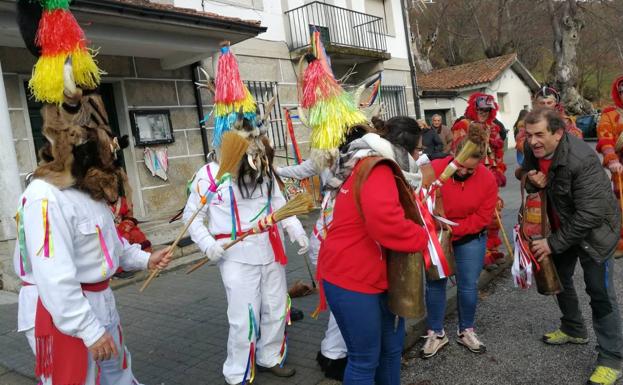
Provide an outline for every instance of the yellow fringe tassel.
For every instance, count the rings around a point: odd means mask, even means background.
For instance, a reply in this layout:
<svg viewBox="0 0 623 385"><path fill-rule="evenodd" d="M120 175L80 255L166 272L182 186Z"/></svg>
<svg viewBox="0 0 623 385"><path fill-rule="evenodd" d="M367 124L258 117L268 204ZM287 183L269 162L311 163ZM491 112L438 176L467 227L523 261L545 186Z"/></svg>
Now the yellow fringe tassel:
<svg viewBox="0 0 623 385"><path fill-rule="evenodd" d="M59 104L63 102L63 92L64 88L63 79L63 68L66 56L65 54L50 56L41 56L33 68L32 76L29 82L29 88L36 100L46 103Z"/></svg>
<svg viewBox="0 0 623 385"><path fill-rule="evenodd" d="M71 53L74 78L77 85L86 89L95 89L100 83L102 71L98 67L94 59L94 55L88 50L78 48Z"/></svg>
<svg viewBox="0 0 623 385"><path fill-rule="evenodd" d="M243 109L243 113L256 113L256 105L252 95L249 91L247 87L245 87L245 98L240 101L236 101L232 104L227 104L219 102L215 103L214 112L215 116L222 116L227 115L233 112L238 112L241 106Z"/></svg>

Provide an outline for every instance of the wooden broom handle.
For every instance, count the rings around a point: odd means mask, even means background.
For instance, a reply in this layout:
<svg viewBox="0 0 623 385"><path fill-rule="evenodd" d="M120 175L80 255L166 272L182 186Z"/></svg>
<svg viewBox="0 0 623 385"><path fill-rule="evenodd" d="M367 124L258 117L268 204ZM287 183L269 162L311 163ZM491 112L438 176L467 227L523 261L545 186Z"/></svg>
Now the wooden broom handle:
<svg viewBox="0 0 623 385"><path fill-rule="evenodd" d="M250 235L255 234L254 230L250 230L243 234L241 236L234 240L226 244L222 249L226 250L230 248ZM186 274L189 274L193 272L201 267L210 261L210 259L206 257L204 257L186 271Z"/></svg>
<svg viewBox="0 0 623 385"><path fill-rule="evenodd" d="M201 204L199 208L195 211L178 236L170 247L169 255L173 253L178 244L198 214L204 207L207 202ZM150 285L153 280L163 269L155 268L157 269L152 270L149 276L145 281L139 290L141 293Z"/></svg>
<svg viewBox="0 0 623 385"><path fill-rule="evenodd" d="M514 254L508 237L499 213L496 207L494 210L498 224L502 233L503 238L504 242L510 256L506 259L512 259Z"/></svg>

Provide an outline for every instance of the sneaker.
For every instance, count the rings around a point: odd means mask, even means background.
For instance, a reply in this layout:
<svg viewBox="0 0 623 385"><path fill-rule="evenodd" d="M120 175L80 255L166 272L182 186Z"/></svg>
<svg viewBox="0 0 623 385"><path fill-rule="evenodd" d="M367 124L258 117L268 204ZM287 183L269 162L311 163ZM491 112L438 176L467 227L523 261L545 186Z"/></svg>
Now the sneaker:
<svg viewBox="0 0 623 385"><path fill-rule="evenodd" d="M559 329L554 331L543 335L542 339L546 344L555 345L561 345L569 343L576 344L588 344L588 338L577 337L573 337L565 333Z"/></svg>
<svg viewBox="0 0 623 385"><path fill-rule="evenodd" d="M469 328L461 332L457 332L457 342L465 347L474 353L480 354L485 352L486 348L484 344L479 340L473 328Z"/></svg>
<svg viewBox="0 0 623 385"><path fill-rule="evenodd" d="M432 357L438 353L449 341L445 332L445 331L440 335L432 330L428 330L427 335L422 338L426 338L426 340L420 352L420 356L425 359Z"/></svg>
<svg viewBox="0 0 623 385"><path fill-rule="evenodd" d="M598 365L592 374L587 383L587 385L612 385L623 376L621 370L618 370L604 366Z"/></svg>

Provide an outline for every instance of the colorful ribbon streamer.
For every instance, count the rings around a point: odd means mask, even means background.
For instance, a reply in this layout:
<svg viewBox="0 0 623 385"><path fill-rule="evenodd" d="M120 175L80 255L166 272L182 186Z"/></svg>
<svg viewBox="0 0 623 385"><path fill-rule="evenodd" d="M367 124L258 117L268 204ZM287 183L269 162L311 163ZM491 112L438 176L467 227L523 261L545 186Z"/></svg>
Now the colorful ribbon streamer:
<svg viewBox="0 0 623 385"><path fill-rule="evenodd" d="M48 214L48 199L42 199L42 216L44 232L44 239L41 248L37 251L37 255L41 255L42 251L44 257L48 258L54 255L54 250L53 239L51 233L51 231Z"/></svg>

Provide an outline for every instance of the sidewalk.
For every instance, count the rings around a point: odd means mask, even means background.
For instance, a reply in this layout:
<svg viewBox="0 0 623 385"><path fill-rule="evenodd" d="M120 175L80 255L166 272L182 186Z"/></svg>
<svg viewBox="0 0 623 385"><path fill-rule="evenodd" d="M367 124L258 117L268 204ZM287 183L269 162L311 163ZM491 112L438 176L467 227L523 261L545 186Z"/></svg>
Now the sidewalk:
<svg viewBox="0 0 623 385"><path fill-rule="evenodd" d="M185 275L184 268L169 272L155 280L143 294L138 293L139 284L135 283L114 290L129 350L132 354L134 371L138 380L147 385L223 384L222 364L226 356L227 327L225 295L218 269L214 266L206 266L190 275ZM259 385L299 384L303 385L336 384L325 380L315 360L328 318L326 313L321 314L318 320L314 320L309 316L317 304L317 294L292 300L294 306L304 311L305 319L295 323L288 328L288 364L297 368L297 375L288 379L280 379L265 373L257 373L256 380ZM17 304L0 304L0 385L33 385L33 358L24 336L15 332ZM503 215L507 230L516 219L517 197L517 187L512 174L513 165L508 172L509 185L503 192L506 205ZM286 241L290 261L287 268L288 286L299 279L309 282L309 276L303 259L296 254L296 248ZM415 343L422 330L422 322L412 321L409 325L408 345ZM302 219L308 230L315 219L315 213ZM449 294L449 301L453 300L452 293L456 291L452 287ZM489 280L495 274L483 274Z"/></svg>

